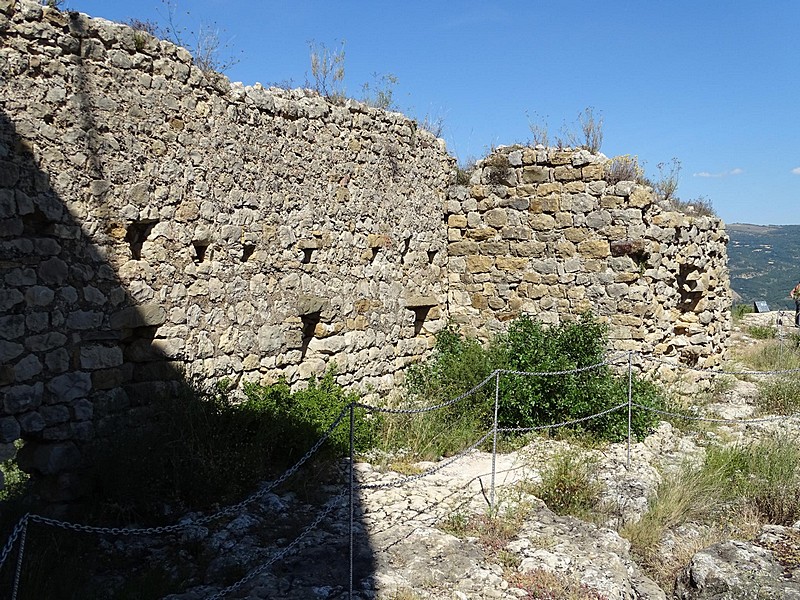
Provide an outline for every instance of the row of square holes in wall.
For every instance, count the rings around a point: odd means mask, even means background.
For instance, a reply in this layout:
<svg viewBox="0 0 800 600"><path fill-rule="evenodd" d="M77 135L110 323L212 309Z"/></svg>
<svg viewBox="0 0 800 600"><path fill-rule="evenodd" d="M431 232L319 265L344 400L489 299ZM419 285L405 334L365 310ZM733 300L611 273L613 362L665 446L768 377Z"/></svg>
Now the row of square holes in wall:
<svg viewBox="0 0 800 600"><path fill-rule="evenodd" d="M125 239L129 246L132 258L140 261L142 247L158 221L135 221L128 226ZM199 263L205 261L207 252L210 242L200 241L192 242L195 253L194 260ZM241 261L246 262L255 251L255 244L244 243ZM301 248L303 255L301 259L301 264L310 264L316 248ZM436 250L427 250L428 263L432 265L436 254ZM369 261L373 262L382 247L378 246L371 248L372 255ZM405 246L400 256L404 257L409 250L410 238L405 241Z"/></svg>

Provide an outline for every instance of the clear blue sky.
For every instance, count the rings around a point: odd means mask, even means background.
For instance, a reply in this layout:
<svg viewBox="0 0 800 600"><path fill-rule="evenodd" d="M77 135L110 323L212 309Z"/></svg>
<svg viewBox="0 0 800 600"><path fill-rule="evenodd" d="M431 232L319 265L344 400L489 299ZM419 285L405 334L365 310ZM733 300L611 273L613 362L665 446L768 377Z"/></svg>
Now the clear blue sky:
<svg viewBox="0 0 800 600"><path fill-rule="evenodd" d="M656 164L676 157L683 163L678 194L683 200L705 195L725 221L764 224L800 224L800 2L796 0L703 0L507 1L407 0L400 2L330 0L279 2L264 0L179 0L177 20L192 31L201 20L215 25L240 61L227 72L232 81L304 84L309 72L309 40L333 46L345 39L347 94L359 98L363 82L372 82L372 73L393 74L399 79L393 95L400 110L421 120L427 115L444 120L444 137L450 151L462 160L484 156L490 146L530 141L529 120L547 121L552 139L565 122L573 125L580 111L590 106L604 118L604 154L634 154L644 163L648 175L657 175ZM113 20L148 19L164 22L167 11L161 0L67 0L64 7Z"/></svg>

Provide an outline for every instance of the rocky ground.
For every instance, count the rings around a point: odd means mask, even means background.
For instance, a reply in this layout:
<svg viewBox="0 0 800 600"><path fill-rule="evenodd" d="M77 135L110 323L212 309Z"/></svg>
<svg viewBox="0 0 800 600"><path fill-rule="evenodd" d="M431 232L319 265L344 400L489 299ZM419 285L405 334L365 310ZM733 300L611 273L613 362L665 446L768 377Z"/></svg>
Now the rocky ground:
<svg viewBox="0 0 800 600"><path fill-rule="evenodd" d="M629 542L617 533L622 525L639 519L664 474L689 461L701 461L709 440L755 439L791 429L800 434L800 417L784 421L742 425L732 424L682 431L664 422L642 442L632 444L629 463L627 443L580 449L584 457L595 462L596 479L603 485L604 517L586 521L556 514L530 492L553 457L571 448L569 442L538 437L520 450L496 456L496 513L504 531L477 532L463 526L469 522L488 522L493 456L476 450L453 462L411 464L389 462L387 467L358 461L354 471L359 490L354 505L353 598L394 600L483 598L646 599L800 598L800 522L791 527L765 526L752 541L722 541L703 548L704 528L687 526L666 535L659 550L665 563L693 547L674 591L661 589L636 562ZM266 493L230 521L192 529L182 534L183 560L192 565L187 580L196 582L188 591L167 597L171 600L195 600L218 597L293 600L347 598L350 578L348 464L344 463L334 475L305 474L291 492ZM755 383L739 380L705 410L710 416L741 419L754 413ZM771 325L779 315L752 315L736 334L738 345L756 343L745 334L751 325ZM139 551L164 564L174 559L174 551L154 549L144 541ZM234 589L223 588L249 571L252 577ZM561 589L561 595L536 595L532 590ZM307 524L314 525L305 536L291 543ZM317 520L321 504L330 511ZM135 545L127 544L125 552L136 553Z"/></svg>

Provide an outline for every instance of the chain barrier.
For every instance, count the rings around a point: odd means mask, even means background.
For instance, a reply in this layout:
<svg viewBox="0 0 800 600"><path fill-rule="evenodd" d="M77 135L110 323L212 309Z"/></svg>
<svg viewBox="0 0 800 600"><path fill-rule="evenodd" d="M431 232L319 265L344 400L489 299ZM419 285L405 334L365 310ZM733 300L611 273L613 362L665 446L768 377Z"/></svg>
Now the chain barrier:
<svg viewBox="0 0 800 600"><path fill-rule="evenodd" d="M731 419L704 417L689 415L662 410L649 407L636 403L632 403L633 406L661 415L690 420L717 423L727 423L747 425L757 423L772 422L786 420L796 417L800 417L800 413L794 413L790 415L780 415L750 419Z"/></svg>
<svg viewBox="0 0 800 600"><path fill-rule="evenodd" d="M386 408L355 402L344 408L319 439L299 460L276 479L264 485L261 489L240 502L203 517L184 522L164 526L137 528L101 527L68 522L28 513L20 519L0 552L0 570L5 563L19 538L20 544L14 590L14 598L19 580L26 529L30 522L82 533L108 534L116 536L169 534L209 523L222 517L233 515L288 480L316 453L349 413L357 407L373 412L392 414L422 414L449 407L472 395L494 380L499 388L499 375L532 376L555 376L581 373L617 363L624 358L630 363L630 356L635 355L645 360L685 370L722 375L772 375L800 373L800 369L764 371L733 371L706 369L678 364L649 355L628 352L588 366L561 371L535 372L497 369L471 389L450 400L432 406L409 409ZM494 427L462 452L442 461L426 471L390 482L367 484L352 482L348 491L331 499L312 522L287 546L237 582L211 596L208 600L220 600L243 586L290 552L331 513L335 506L356 488L364 490L378 490L399 487L435 474L456 462L475 450L495 433L521 433L562 427L577 424L604 416L626 407L634 407L668 417L717 423L748 424L771 422L800 417L800 413L751 419L729 419L694 416L657 409L629 401L594 414L563 422L532 427Z"/></svg>
<svg viewBox="0 0 800 600"><path fill-rule="evenodd" d="M207 600L221 600L230 593L237 590L260 574L276 562L288 555L293 548L312 531L317 528L322 521L335 507L337 503L343 501L347 493L342 493L328 501L325 506L316 517L313 522L306 526L298 536L283 549L274 555L267 561L247 574L243 578L213 595Z"/></svg>
<svg viewBox="0 0 800 600"><path fill-rule="evenodd" d="M555 371L537 372L521 371L501 369L497 371L501 374L505 374L527 376L555 376L580 373L596 369L598 369L603 366L609 366L615 364L619 359L625 357L620 355L620 357L604 360L598 363L582 367L565 370Z"/></svg>
<svg viewBox="0 0 800 600"><path fill-rule="evenodd" d="M734 371L710 369L706 368L694 367L673 362L650 355L639 353L634 353L645 360L687 371L720 375L770 375L793 374L800 373L800 368L793 369L773 370L764 371L746 370Z"/></svg>
<svg viewBox="0 0 800 600"><path fill-rule="evenodd" d="M520 433L536 431L562 427L583 422L609 414L628 406L627 401L618 405L605 410L598 413L572 420L559 423L530 427L518 427L498 428L498 432L509 433L509 432Z"/></svg>
<svg viewBox="0 0 800 600"><path fill-rule="evenodd" d="M409 476L390 482L371 484L355 484L359 489L372 490L386 489L394 487L398 487L429 476L434 474L459 460L476 449L491 436L493 432L489 431L477 441L462 452L447 459L441 462L434 467L421 473Z"/></svg>
<svg viewBox="0 0 800 600"><path fill-rule="evenodd" d="M471 389L448 401L435 405L413 409L397 409L381 407L355 402L354 406L373 412L389 414L421 414L445 408L454 404L474 394L488 383L493 380L496 375L497 371L493 372Z"/></svg>
<svg viewBox="0 0 800 600"><path fill-rule="evenodd" d="M0 552L0 571L9 555L12 551L17 539L26 528L31 516L28 512L18 521L8 539Z"/></svg>

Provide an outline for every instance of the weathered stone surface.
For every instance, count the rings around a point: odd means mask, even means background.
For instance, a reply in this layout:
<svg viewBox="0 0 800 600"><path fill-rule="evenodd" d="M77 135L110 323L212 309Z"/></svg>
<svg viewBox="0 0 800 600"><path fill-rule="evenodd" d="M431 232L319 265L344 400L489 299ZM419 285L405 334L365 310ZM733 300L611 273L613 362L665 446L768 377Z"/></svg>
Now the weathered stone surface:
<svg viewBox="0 0 800 600"><path fill-rule="evenodd" d="M112 315L110 321L110 326L114 329L131 329L143 327L159 326L166 322L167 315L166 311L162 306L153 304L144 304L125 308Z"/></svg>
<svg viewBox="0 0 800 600"><path fill-rule="evenodd" d="M736 541L726 541L714 545L699 552L693 556L689 564L681 573L676 581L675 598L679 600L715 600L729 598L780 598L788 600L800 600L800 583L793 577L785 577L785 567L781 565L770 550L752 543ZM794 529L794 533L781 533L795 538L795 549L800 548L800 532Z"/></svg>
<svg viewBox="0 0 800 600"><path fill-rule="evenodd" d="M53 378L47 385L47 391L60 402L65 403L87 396L91 388L91 377L89 373L83 372L72 372Z"/></svg>

